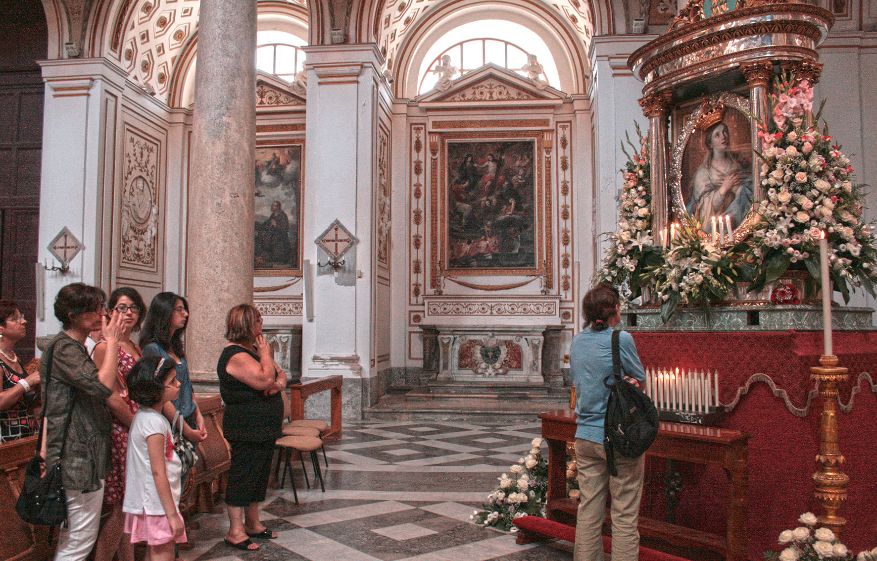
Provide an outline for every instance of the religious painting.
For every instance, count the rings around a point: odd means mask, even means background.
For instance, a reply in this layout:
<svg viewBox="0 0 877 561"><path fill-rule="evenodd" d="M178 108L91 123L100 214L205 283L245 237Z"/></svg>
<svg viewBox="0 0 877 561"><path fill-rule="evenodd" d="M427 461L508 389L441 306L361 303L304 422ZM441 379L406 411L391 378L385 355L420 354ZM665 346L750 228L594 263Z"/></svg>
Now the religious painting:
<svg viewBox="0 0 877 561"><path fill-rule="evenodd" d="M507 140L448 140L446 144L443 194L445 262L449 271L470 272L486 272L493 271L497 274L517 274L537 267L538 230L537 225L538 164L535 138Z"/></svg>
<svg viewBox="0 0 877 561"><path fill-rule="evenodd" d="M302 226L303 143L298 141L283 144L261 145L257 143L255 169L255 227L254 264L255 274L259 276L301 275L300 265Z"/></svg>
<svg viewBox="0 0 877 561"><path fill-rule="evenodd" d="M752 122L744 111L748 110L748 102L732 94L724 95L702 102L686 120L678 147L674 152L674 189L677 195L676 210L682 210L699 224L706 233L727 236L743 224L752 207L754 188L752 169Z"/></svg>

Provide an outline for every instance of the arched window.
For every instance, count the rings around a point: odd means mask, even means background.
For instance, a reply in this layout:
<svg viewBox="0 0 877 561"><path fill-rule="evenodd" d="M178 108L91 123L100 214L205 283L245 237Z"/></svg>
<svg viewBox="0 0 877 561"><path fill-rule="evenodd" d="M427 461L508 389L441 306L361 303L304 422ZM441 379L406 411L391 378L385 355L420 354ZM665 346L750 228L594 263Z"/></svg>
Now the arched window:
<svg viewBox="0 0 877 561"><path fill-rule="evenodd" d="M490 63L515 71L525 77L529 76L527 71L528 55L535 55L544 72L538 77L556 88L560 81L555 62L549 49L540 36L531 30L519 24L503 20L480 20L459 26L443 36L430 47L421 67L418 90L420 94L431 91L439 80L439 72L435 72L436 68L448 65L456 69L451 78L457 78Z"/></svg>
<svg viewBox="0 0 877 561"><path fill-rule="evenodd" d="M282 31L259 31L257 35L256 68L267 73L272 74L287 82L292 83L296 74L304 69L305 54L302 48L307 42L296 36Z"/></svg>

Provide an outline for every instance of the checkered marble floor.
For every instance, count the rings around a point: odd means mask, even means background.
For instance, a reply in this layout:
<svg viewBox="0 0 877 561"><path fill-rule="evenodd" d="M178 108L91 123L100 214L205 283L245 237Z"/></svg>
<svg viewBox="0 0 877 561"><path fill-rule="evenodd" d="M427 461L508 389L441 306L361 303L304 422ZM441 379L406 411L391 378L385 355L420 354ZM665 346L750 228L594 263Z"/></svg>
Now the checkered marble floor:
<svg viewBox="0 0 877 561"><path fill-rule="evenodd" d="M192 518L200 527L188 533L196 547L180 553L183 561L290 560L335 561L542 561L571 559L571 545L559 543L516 545L514 536L475 525L468 518L495 486L497 477L529 450L531 439L540 434L538 422L500 426L488 426L444 421L440 422L346 422L342 439L327 446L329 469L325 472L326 492L306 489L300 466L294 471L300 504L294 504L291 488L270 490L263 509L265 525L279 533L278 540L260 541L261 551L246 553L228 546L222 540L228 524L225 514L203 514ZM312 477L310 462L305 462Z"/></svg>

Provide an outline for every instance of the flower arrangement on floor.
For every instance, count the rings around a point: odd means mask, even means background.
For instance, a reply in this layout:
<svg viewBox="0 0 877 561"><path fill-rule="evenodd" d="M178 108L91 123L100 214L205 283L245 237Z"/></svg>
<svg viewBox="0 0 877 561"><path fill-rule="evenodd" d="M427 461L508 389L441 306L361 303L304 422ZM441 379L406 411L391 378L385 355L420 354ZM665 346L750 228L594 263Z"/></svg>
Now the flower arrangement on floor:
<svg viewBox="0 0 877 561"><path fill-rule="evenodd" d="M547 488L548 465L541 453L542 438L536 438L531 443L531 449L527 456L521 457L518 462L510 467L508 473L504 473L498 478L499 486L489 494L481 511L474 511L470 518L478 524L497 528L506 531L514 532L516 528L511 524L513 519L528 515L544 516Z"/></svg>
<svg viewBox="0 0 877 561"><path fill-rule="evenodd" d="M679 304L705 307L713 302L727 298L735 286L735 282L741 279L741 274L735 254L729 251L725 251L702 233L700 226L692 218L688 225L680 225L677 236L673 239L662 263L649 271L655 283L655 291L661 303L661 313L663 321L669 321Z"/></svg>
<svg viewBox="0 0 877 561"><path fill-rule="evenodd" d="M744 259L753 264L751 290L758 290L782 276L790 268L807 269L814 279L820 278L818 244L823 231L827 233L831 267L831 277L835 287L848 302L851 287L863 287L874 296L874 282L877 278L877 254L872 233L872 226L862 219L864 196L861 187L852 183L853 168L849 159L827 133L827 124L820 133L818 126L822 110L813 115L813 89L807 80L796 81L789 73L775 79L774 92L771 96L771 121L760 124L759 137L763 140L762 163L762 184L766 198L755 208L761 219L746 242Z"/></svg>
<svg viewBox="0 0 877 561"><path fill-rule="evenodd" d="M622 172L623 183L619 199L619 218L617 231L608 235L609 246L604 257L602 268L597 275L596 283L606 283L621 288L626 299L634 299L641 295L643 286L648 284L646 273L647 269L661 262L661 250L653 245L651 205L650 168L648 153L648 144L637 123L636 131L640 145L639 149L626 137L628 145L633 153L628 152L623 141L621 148L628 160Z"/></svg>
<svg viewBox="0 0 877 561"><path fill-rule="evenodd" d="M803 525L792 530L785 530L779 534L778 543L786 547L779 553L772 551L765 552L764 556L767 561L852 561L853 557L846 546L840 542L829 528L817 527L817 517L812 513L808 512L801 515L798 520ZM857 558L858 561L872 561L877 555L876 549L860 553Z"/></svg>

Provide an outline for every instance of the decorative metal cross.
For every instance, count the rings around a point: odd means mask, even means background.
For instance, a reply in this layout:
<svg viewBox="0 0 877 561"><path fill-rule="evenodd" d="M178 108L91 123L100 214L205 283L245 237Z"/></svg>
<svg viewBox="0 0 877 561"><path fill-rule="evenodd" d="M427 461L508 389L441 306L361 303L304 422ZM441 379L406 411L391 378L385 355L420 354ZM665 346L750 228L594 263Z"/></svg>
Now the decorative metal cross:
<svg viewBox="0 0 877 561"><path fill-rule="evenodd" d="M358 243L357 238L351 234L347 228L336 219L317 239L315 242L327 255L329 259L328 263L322 264L318 263L318 267L331 266L336 270L344 265L344 261L340 258Z"/></svg>
<svg viewBox="0 0 877 561"><path fill-rule="evenodd" d="M59 260L63 268L66 269L72 259L76 257L83 247L81 243L70 231L67 227L64 227L49 244L48 248L50 252L55 258Z"/></svg>

